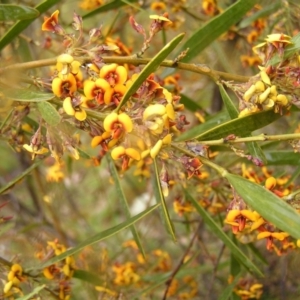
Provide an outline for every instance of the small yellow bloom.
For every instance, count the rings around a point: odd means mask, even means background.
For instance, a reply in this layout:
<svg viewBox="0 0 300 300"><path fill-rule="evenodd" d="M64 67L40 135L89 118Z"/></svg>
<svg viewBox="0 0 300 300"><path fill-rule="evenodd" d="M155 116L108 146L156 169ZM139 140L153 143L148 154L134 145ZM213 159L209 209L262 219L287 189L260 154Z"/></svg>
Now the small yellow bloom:
<svg viewBox="0 0 300 300"><path fill-rule="evenodd" d="M131 118L125 113L118 114L114 112L110 114L104 119L103 126L106 131L106 132L110 132L113 139L118 139L122 137L125 133L130 133L133 129L133 124Z"/></svg>
<svg viewBox="0 0 300 300"><path fill-rule="evenodd" d="M52 82L52 90L55 96L59 97L72 95L77 89L77 85L76 80L73 74L71 73L69 73L66 75L59 74L58 77L54 78Z"/></svg>
<svg viewBox="0 0 300 300"><path fill-rule="evenodd" d="M119 84L123 85L127 79L127 71L125 67L124 66L120 66L115 63L112 64L103 66L100 70L99 76L107 81L111 87L115 87L114 86Z"/></svg>
<svg viewBox="0 0 300 300"><path fill-rule="evenodd" d="M100 78L95 81L90 80L86 80L84 83L84 93L87 99L90 100L95 99L98 103L99 104L109 103L112 95L113 93L113 89L105 79L101 78Z"/></svg>

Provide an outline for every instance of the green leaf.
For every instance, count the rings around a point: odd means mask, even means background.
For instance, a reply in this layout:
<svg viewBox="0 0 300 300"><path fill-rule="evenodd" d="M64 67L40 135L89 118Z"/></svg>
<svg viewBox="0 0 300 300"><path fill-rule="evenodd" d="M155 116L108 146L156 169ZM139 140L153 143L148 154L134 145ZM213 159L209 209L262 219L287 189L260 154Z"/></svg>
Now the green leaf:
<svg viewBox="0 0 300 300"><path fill-rule="evenodd" d="M78 279L89 283L93 285L101 285L103 284L103 280L100 279L97 274L92 273L84 270L76 269L74 272L73 278L77 278Z"/></svg>
<svg viewBox="0 0 300 300"><path fill-rule="evenodd" d="M254 157L258 158L265 164L267 164L267 160L263 151L260 146L257 142L253 141L254 142L250 142L246 143L247 148L250 154Z"/></svg>
<svg viewBox="0 0 300 300"><path fill-rule="evenodd" d="M64 259L69 256L73 255L89 245L92 245L101 241L116 234L124 229L129 227L135 223L139 220L143 218L150 213L160 205L161 204L157 204L153 206L152 206L146 210L140 213L126 221L121 223L118 225L98 233L93 236L88 238L73 248L70 249L59 255L54 257L43 264L39 267L42 269L50 265L60 261Z"/></svg>
<svg viewBox="0 0 300 300"><path fill-rule="evenodd" d="M258 1L256 0L239 0L229 7L222 13L215 17L210 21L203 26L197 31L186 41L181 50L183 51L189 48L187 55L182 59L182 62L187 62L195 57L221 35L227 31L230 27L238 22Z"/></svg>
<svg viewBox="0 0 300 300"><path fill-rule="evenodd" d="M80 158L89 159L93 158L87 153L81 149L80 148L76 148L80 156Z"/></svg>
<svg viewBox="0 0 300 300"><path fill-rule="evenodd" d="M199 110L203 110L203 108L196 102L194 100L183 94L180 94L180 103L184 104L185 109L189 110L190 111L195 112Z"/></svg>
<svg viewBox="0 0 300 300"><path fill-rule="evenodd" d="M46 285L42 285L40 286L39 286L35 288L34 289L32 292L24 296L16 298L16 300L27 300L32 299L32 297L39 293L42 290L46 287Z"/></svg>
<svg viewBox="0 0 300 300"><path fill-rule="evenodd" d="M61 119L61 117L53 105L48 102L38 102L37 105L37 107L43 119L51 126L56 126L60 123Z"/></svg>
<svg viewBox="0 0 300 300"><path fill-rule="evenodd" d="M0 189L0 195L5 192L11 188L17 183L21 180L40 164L42 161L43 160L38 160L18 176L1 188Z"/></svg>
<svg viewBox="0 0 300 300"><path fill-rule="evenodd" d="M264 218L273 224L278 228L283 231L287 232L296 239L300 239L300 214L284 201L278 197L274 194L263 187L244 178L240 176L228 173L224 175L236 191L242 198L252 209L256 211Z"/></svg>
<svg viewBox="0 0 300 300"><path fill-rule="evenodd" d="M113 178L116 189L116 191L123 207L125 211L127 219L131 219L131 215L127 199L126 199L120 180L119 175L116 169L114 162L111 157L110 153L106 156L109 165L112 177ZM137 230L136 229L135 225L131 225L130 228L131 231L135 241L138 247L144 258L145 258L145 253Z"/></svg>
<svg viewBox="0 0 300 300"><path fill-rule="evenodd" d="M234 289L238 282L242 274L243 273L239 273L238 275L234 277L234 280L230 283L232 284L227 285L227 287L223 290L221 294L218 298L218 300L225 300L229 299L229 298L232 294Z"/></svg>
<svg viewBox="0 0 300 300"><path fill-rule="evenodd" d="M134 82L129 88L126 92L118 106L116 110L119 111L122 106L129 100L130 96L132 96L146 79L152 73L159 67L161 63L174 49L180 42L183 38L185 33L181 33L183 34L180 34L162 48L151 60L143 69Z"/></svg>
<svg viewBox="0 0 300 300"><path fill-rule="evenodd" d="M154 192L157 202L157 203L161 204L161 213L163 221L168 233L169 233L174 241L176 241L176 238L173 224L170 218L170 217L162 191L158 169L157 163L155 159L153 159L154 171L153 186L154 184Z"/></svg>
<svg viewBox="0 0 300 300"><path fill-rule="evenodd" d="M11 4L0 4L0 21L12 21L30 19L35 18L39 16L39 12L35 9L27 6Z"/></svg>
<svg viewBox="0 0 300 300"><path fill-rule="evenodd" d="M269 165L289 165L298 166L300 163L300 154L292 151L266 151L265 154Z"/></svg>
<svg viewBox="0 0 300 300"><path fill-rule="evenodd" d="M206 131L203 131L203 124L196 126L184 133L175 140L180 141L184 141L193 139L204 140L211 140L223 138L227 137L230 134L234 134L237 136L247 136L253 131L266 126L282 116L270 110L257 113L225 122L210 129Z"/></svg>
<svg viewBox="0 0 300 300"><path fill-rule="evenodd" d="M238 118L239 112L238 110L232 101L227 92L222 84L219 84L219 88L222 99L226 109L231 119L233 119Z"/></svg>
<svg viewBox="0 0 300 300"><path fill-rule="evenodd" d="M279 9L282 5L282 4L279 0L277 3L273 3L270 5L264 7L256 12L252 14L248 17L246 17L238 24L238 28L241 29L242 29L252 24L252 23L260 18L263 18L267 17L274 12Z"/></svg>
<svg viewBox="0 0 300 300"><path fill-rule="evenodd" d="M1 50L30 25L34 20L35 19L30 19L28 20L23 20L19 21L15 24L1 37L0 42L0 50ZM45 0L47 1L43 1L36 6L35 9L41 14L48 10L51 7L60 1L61 0Z"/></svg>
<svg viewBox="0 0 300 300"><path fill-rule="evenodd" d="M33 91L28 88L29 89L7 89L3 90L4 95L8 98L14 101L27 102L41 102L50 100L54 98L55 97L53 94L34 91Z"/></svg>
<svg viewBox="0 0 300 300"><path fill-rule="evenodd" d="M124 2L119 0L114 0L99 7L93 10L82 16L83 19L86 19L94 16L101 13L107 12L113 10L118 9L123 6L127 5L128 4ZM139 1L137 0L127 0L127 2L132 3Z"/></svg>
<svg viewBox="0 0 300 300"><path fill-rule="evenodd" d="M231 239L229 236L227 236L220 226L216 223L213 219L201 205L189 194L187 190L185 190L185 193L187 200L191 202L194 206L203 219L205 223L219 239L223 241L223 242L239 262L241 264L247 268L250 272L254 273L259 276L263 277L262 273L259 269L237 246Z"/></svg>

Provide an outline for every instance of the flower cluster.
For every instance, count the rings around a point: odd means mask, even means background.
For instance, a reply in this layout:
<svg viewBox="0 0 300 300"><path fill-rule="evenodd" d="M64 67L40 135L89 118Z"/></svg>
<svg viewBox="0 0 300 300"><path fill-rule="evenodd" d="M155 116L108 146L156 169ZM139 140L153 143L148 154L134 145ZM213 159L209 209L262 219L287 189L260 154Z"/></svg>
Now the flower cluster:
<svg viewBox="0 0 300 300"><path fill-rule="evenodd" d="M266 239L266 248L270 251L274 251L279 255L281 255L289 250L296 248L297 241L291 240L288 233L280 231L272 224L260 216L260 214L253 210L249 209L241 197L236 196L234 198L228 207L228 211L224 223L231 225L232 231L235 234L243 235L243 233L258 231L257 232L256 240ZM277 179L270 174L265 167L263 167L264 171L265 179L257 176L255 173L248 169L243 164L243 176L248 179L255 182L260 183L264 181L264 187L278 196L281 197L287 196L290 192L291 186L285 188L285 185L288 181L288 177L284 176Z"/></svg>
<svg viewBox="0 0 300 300"><path fill-rule="evenodd" d="M21 265L17 264L13 264L10 269L10 271L7 276L7 282L4 286L3 292L5 297L11 297L15 295L19 295L21 296L23 295L22 290L20 287L20 283L26 279L24 275L23 274L23 269Z"/></svg>
<svg viewBox="0 0 300 300"><path fill-rule="evenodd" d="M58 294L59 299L64 300L69 300L71 296L71 280L73 276L75 267L75 261L73 256L68 256L62 261L58 263L51 265L47 267L43 270L43 274L47 279L55 282L56 287ZM54 256L57 256L61 254L66 251L66 246L59 244L57 240L47 242L47 253L41 252L36 255L41 259L45 259L45 257L50 258Z"/></svg>

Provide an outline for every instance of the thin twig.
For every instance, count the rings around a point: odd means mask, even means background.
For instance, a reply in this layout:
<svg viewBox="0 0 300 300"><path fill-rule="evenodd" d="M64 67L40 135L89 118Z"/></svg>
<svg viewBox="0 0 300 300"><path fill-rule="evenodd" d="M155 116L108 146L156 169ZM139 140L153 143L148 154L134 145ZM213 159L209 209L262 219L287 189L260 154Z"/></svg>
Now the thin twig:
<svg viewBox="0 0 300 300"><path fill-rule="evenodd" d="M169 279L167 280L166 284L166 288L162 300L165 300L167 297L168 292L170 288L172 282L177 273L179 272L184 263L184 261L190 250L195 240L198 235L198 232L201 226L201 223L203 222L200 222L190 242L180 260L178 264L172 272Z"/></svg>
<svg viewBox="0 0 300 300"><path fill-rule="evenodd" d="M201 64L197 64L179 63L174 64L174 61L170 60L164 60L159 66L165 67L179 69L188 71L204 75L209 77L216 82L220 80L220 79L234 81L243 82L247 82L250 78L246 76L232 74L224 72L214 70L205 65ZM38 68L55 65L57 62L57 58L50 58L41 60L22 63L15 64L0 68L0 74L10 71L31 69ZM137 58L134 56L117 57L115 56L108 56L103 58L103 62L106 63L129 64L136 65L144 65L150 62L153 58ZM90 62L89 58L81 57L83 58L75 58L83 62Z"/></svg>

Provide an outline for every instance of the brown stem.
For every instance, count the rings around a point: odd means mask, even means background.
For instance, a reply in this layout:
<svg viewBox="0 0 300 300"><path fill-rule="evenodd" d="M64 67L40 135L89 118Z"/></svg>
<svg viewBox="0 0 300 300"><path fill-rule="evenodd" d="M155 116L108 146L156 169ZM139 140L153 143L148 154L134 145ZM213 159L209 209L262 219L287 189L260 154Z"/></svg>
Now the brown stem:
<svg viewBox="0 0 300 300"><path fill-rule="evenodd" d="M166 287L162 300L163 300L167 299L167 295L170 288L172 282L177 273L181 270L180 269L184 263L184 261L190 250L195 240L198 235L199 230L202 222L200 222L196 229L194 234L190 242L180 260L178 264L172 272L169 279L168 279L166 283Z"/></svg>
<svg viewBox="0 0 300 300"><path fill-rule="evenodd" d="M165 60L159 65L165 67L179 69L188 71L204 75L209 77L216 82L220 80L229 80L241 82L247 82L250 78L246 76L232 74L224 72L214 70L205 65L201 64L175 63L171 60ZM51 59L46 59L35 61L20 63L0 68L0 74L10 71L17 70L24 70L49 66L56 64L57 60L56 58L49 58ZM151 58L137 58L134 56L122 57L108 56L103 58L103 62L108 63L126 64L139 65L144 65L151 61ZM91 60L88 58L77 58L84 63L85 61L89 62Z"/></svg>

